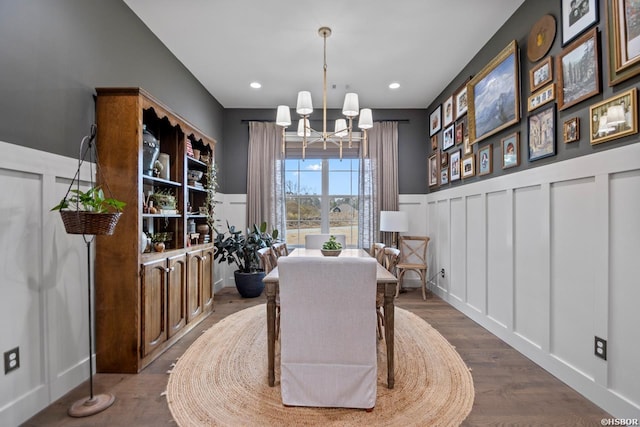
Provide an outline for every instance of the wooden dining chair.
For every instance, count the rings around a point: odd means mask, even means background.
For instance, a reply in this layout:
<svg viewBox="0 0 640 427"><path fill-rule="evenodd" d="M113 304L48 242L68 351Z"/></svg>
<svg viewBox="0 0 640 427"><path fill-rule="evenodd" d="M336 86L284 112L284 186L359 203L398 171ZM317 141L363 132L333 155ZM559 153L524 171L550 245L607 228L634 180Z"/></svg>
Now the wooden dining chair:
<svg viewBox="0 0 640 427"><path fill-rule="evenodd" d="M382 308L384 303L384 293L378 292L376 295L376 303L377 323L377 327L378 339L382 339L383 335L384 317ZM372 244L370 248L369 253L378 263L384 266L384 250L385 246L384 243L377 242Z"/></svg>
<svg viewBox="0 0 640 427"><path fill-rule="evenodd" d="M258 250L258 257L260 260L261 266L265 273L267 274L275 267L276 263L276 259L271 248L272 247L266 247Z"/></svg>
<svg viewBox="0 0 640 427"><path fill-rule="evenodd" d="M406 272L411 271L417 273L421 281L423 301L427 299L427 294L432 294L426 289L427 267L427 248L430 238L426 236L400 236L399 243L399 252L398 260L396 267L398 274L398 282L396 290L396 297L398 297Z"/></svg>
<svg viewBox="0 0 640 427"><path fill-rule="evenodd" d="M288 256L289 253L288 248L286 242L278 242L280 243L275 243L271 246L274 256L276 259L282 256Z"/></svg>

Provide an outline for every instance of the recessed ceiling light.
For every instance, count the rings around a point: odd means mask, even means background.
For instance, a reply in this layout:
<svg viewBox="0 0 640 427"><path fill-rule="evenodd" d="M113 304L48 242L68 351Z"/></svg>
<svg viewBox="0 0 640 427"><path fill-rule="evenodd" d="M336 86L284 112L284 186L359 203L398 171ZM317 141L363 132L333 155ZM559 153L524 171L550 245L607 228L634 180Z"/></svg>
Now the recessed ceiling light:
<svg viewBox="0 0 640 427"><path fill-rule="evenodd" d="M261 88L262 85L258 82L254 82L250 83L250 86L255 89L257 89Z"/></svg>
<svg viewBox="0 0 640 427"><path fill-rule="evenodd" d="M389 86L390 89L396 89L400 87L400 84L396 82L392 82L394 83L390 83Z"/></svg>

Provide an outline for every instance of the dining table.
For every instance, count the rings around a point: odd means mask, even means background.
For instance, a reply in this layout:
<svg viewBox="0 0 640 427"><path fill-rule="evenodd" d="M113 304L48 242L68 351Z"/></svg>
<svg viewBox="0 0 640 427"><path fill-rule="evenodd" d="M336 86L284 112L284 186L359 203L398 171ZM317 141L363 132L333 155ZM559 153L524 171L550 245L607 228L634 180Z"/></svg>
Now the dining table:
<svg viewBox="0 0 640 427"><path fill-rule="evenodd" d="M384 337L386 346L387 366L387 387L392 390L394 386L394 301L397 283L397 278L378 262L376 274L376 280L377 292L384 295L383 311L384 317ZM276 331L276 301L279 290L279 278L277 266L263 278L267 302L266 306L267 314L268 364L268 383L272 388L275 384L275 353ZM300 257L323 257L321 250L317 249L296 248L287 256ZM370 257L369 253L362 249L343 249L338 257Z"/></svg>

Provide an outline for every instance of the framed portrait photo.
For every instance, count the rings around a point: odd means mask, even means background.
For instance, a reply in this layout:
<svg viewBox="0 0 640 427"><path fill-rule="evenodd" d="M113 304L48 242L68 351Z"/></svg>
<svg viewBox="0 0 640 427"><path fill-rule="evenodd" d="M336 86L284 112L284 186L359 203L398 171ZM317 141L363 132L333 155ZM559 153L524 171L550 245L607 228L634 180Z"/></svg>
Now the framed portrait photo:
<svg viewBox="0 0 640 427"><path fill-rule="evenodd" d="M460 118L467 113L468 104L467 103L467 82L455 92L453 96L454 100L454 111L456 120Z"/></svg>
<svg viewBox="0 0 640 427"><path fill-rule="evenodd" d="M493 161L492 144L487 145L478 150L478 175L481 176L491 174L493 170L492 165Z"/></svg>
<svg viewBox="0 0 640 427"><path fill-rule="evenodd" d="M598 57L598 39L597 28L594 28L563 50L557 58L558 82L558 106L559 110L565 109L591 97L600 93ZM578 73L574 71L578 69L582 71Z"/></svg>
<svg viewBox="0 0 640 427"><path fill-rule="evenodd" d="M458 145L464 142L464 126L462 121L455 124L455 144Z"/></svg>
<svg viewBox="0 0 640 427"><path fill-rule="evenodd" d="M451 182L461 179L461 150L457 150L451 153L449 161L450 179Z"/></svg>
<svg viewBox="0 0 640 427"><path fill-rule="evenodd" d="M562 46L565 46L586 30L598 22L599 18L598 9L598 0L561 0Z"/></svg>
<svg viewBox="0 0 640 427"><path fill-rule="evenodd" d="M437 135L438 134L431 136L430 141L431 139L431 147L432 151L437 149L438 148L438 144Z"/></svg>
<svg viewBox="0 0 640 427"><path fill-rule="evenodd" d="M627 0L606 0L606 24L608 52L609 85L612 86L624 81L640 73L639 38L640 32L638 27L640 23L637 18L640 6L637 1Z"/></svg>
<svg viewBox="0 0 640 427"><path fill-rule="evenodd" d="M471 145L482 140L519 121L520 117L519 82L519 59L517 43L514 39L494 58L485 66L483 70L471 79L467 87L468 109L468 130Z"/></svg>
<svg viewBox="0 0 640 427"><path fill-rule="evenodd" d="M440 156L440 168L443 168L448 166L449 157L448 153L441 153Z"/></svg>
<svg viewBox="0 0 640 427"><path fill-rule="evenodd" d="M529 161L533 161L555 155L556 151L555 137L556 133L555 114L555 106L552 105L533 114L528 117L528 141Z"/></svg>
<svg viewBox="0 0 640 427"><path fill-rule="evenodd" d="M539 89L548 83L553 81L552 57L548 56L547 58L535 66L530 70L530 91L533 92Z"/></svg>
<svg viewBox="0 0 640 427"><path fill-rule="evenodd" d="M438 186L438 172L440 168L438 164L438 154L434 152L428 159L428 187Z"/></svg>
<svg viewBox="0 0 640 427"><path fill-rule="evenodd" d="M449 180L449 169L448 167L446 168L441 169L440 174L440 185L443 185L448 184Z"/></svg>
<svg viewBox="0 0 640 427"><path fill-rule="evenodd" d="M455 145L454 125L452 124L443 130L443 136L442 151L446 150L451 147Z"/></svg>
<svg viewBox="0 0 640 427"><path fill-rule="evenodd" d="M635 87L631 89L591 106L590 109L590 139L591 145L597 144L637 133L638 129L637 90Z"/></svg>
<svg viewBox="0 0 640 427"><path fill-rule="evenodd" d="M468 135L466 135L464 136L463 147L463 151L464 155L467 155L473 152L473 148L471 144L470 143Z"/></svg>
<svg viewBox="0 0 640 427"><path fill-rule="evenodd" d="M580 122L578 117L574 117L567 120L563 122L563 143L569 143L574 142L579 140L580 136Z"/></svg>
<svg viewBox="0 0 640 427"><path fill-rule="evenodd" d="M462 160L462 178L467 178L471 177L475 175L475 155L473 154L469 154L471 155L465 156Z"/></svg>
<svg viewBox="0 0 640 427"><path fill-rule="evenodd" d="M520 163L520 147L519 132L516 132L506 137L501 139L502 165L502 169L505 169L518 166Z"/></svg>
<svg viewBox="0 0 640 427"><path fill-rule="evenodd" d="M443 126L446 126L453 122L454 118L453 101L453 96L450 96L450 97L446 99L442 105L443 111Z"/></svg>
<svg viewBox="0 0 640 427"><path fill-rule="evenodd" d="M442 109L440 104L430 115L430 136L432 136L440 130L442 126L441 123L441 113Z"/></svg>
<svg viewBox="0 0 640 427"><path fill-rule="evenodd" d="M552 83L535 93L528 98L527 109L529 112L533 110L554 100L555 100L555 85L556 84Z"/></svg>

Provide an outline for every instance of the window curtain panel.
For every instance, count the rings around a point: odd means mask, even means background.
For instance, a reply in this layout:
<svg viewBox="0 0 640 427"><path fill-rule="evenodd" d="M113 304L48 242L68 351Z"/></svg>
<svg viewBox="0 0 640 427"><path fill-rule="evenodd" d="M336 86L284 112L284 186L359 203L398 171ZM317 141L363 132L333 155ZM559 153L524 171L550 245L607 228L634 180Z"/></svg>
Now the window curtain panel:
<svg viewBox="0 0 640 427"><path fill-rule="evenodd" d="M284 238L286 231L283 175L284 171L283 158L281 151L282 133L275 123L257 122L249 122L249 136L247 182L247 226L251 227L255 224L259 225L263 222L267 222L268 226L279 230L280 237Z"/></svg>
<svg viewBox="0 0 640 427"><path fill-rule="evenodd" d="M398 123L394 121L386 121L384 122L374 122L373 127L368 133L368 155L361 149L360 164L360 171L359 226L358 245L362 248L369 248L374 242L382 242L386 245L392 245L392 237L390 232L379 238L379 212L383 210L398 211Z"/></svg>

